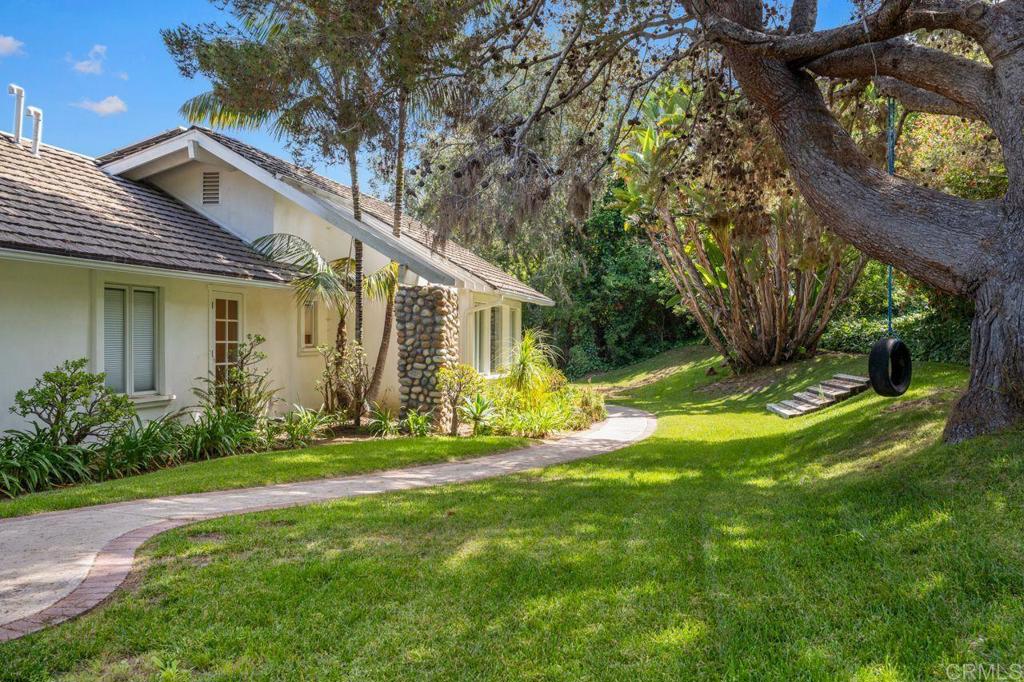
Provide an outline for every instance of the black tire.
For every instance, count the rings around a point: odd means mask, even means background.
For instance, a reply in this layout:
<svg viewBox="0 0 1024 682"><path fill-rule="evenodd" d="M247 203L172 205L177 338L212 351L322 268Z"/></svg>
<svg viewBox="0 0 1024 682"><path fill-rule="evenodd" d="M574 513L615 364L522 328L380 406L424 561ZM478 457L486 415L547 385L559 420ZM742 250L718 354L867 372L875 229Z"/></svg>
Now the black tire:
<svg viewBox="0 0 1024 682"><path fill-rule="evenodd" d="M874 344L869 355L869 375L872 386L877 394L887 397L896 397L905 393L910 386L912 377L912 361L909 349L901 340L894 338L883 338Z"/></svg>

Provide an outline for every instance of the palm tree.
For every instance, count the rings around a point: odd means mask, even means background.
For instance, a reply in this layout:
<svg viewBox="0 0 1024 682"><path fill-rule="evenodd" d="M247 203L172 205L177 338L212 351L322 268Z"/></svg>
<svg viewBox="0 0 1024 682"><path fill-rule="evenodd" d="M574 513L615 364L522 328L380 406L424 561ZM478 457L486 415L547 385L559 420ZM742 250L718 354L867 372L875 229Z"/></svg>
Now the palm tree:
<svg viewBox="0 0 1024 682"><path fill-rule="evenodd" d="M252 245L254 249L269 259L292 266L298 273L292 284L299 304L321 301L335 310L339 317L335 342L336 350L343 355L347 341L346 319L353 300L359 301L364 295L386 304L383 333L367 395L373 397L379 391L383 376L384 367L389 350L394 317L394 301L398 286L398 266L393 261L366 277L357 276L361 269L360 259L349 257L327 260L306 239L287 233L276 233L257 238ZM362 339L357 336L356 342L362 345Z"/></svg>

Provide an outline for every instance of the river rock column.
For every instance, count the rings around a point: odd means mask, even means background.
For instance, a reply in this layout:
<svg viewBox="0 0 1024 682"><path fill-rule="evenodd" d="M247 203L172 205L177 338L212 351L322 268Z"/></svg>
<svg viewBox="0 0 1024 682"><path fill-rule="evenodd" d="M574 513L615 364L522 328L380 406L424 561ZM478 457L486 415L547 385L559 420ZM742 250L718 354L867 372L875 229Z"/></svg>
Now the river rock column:
<svg viewBox="0 0 1024 682"><path fill-rule="evenodd" d="M413 409L421 413L432 412L436 426L443 429L450 421L450 409L442 403L441 394L437 387L437 373L442 367L456 365L459 361L458 293L454 288L438 285L401 286L396 296L395 309L398 349L398 366L402 415Z"/></svg>

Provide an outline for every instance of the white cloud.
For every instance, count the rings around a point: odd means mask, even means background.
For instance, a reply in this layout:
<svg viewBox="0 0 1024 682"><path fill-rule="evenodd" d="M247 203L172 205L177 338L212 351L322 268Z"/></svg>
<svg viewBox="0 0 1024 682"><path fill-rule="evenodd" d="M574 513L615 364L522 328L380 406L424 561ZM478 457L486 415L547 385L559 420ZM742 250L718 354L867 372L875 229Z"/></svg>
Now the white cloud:
<svg viewBox="0 0 1024 682"><path fill-rule="evenodd" d="M127 107L124 101L117 96L111 95L97 102L88 99L84 99L72 106L91 111L102 117L127 112Z"/></svg>
<svg viewBox="0 0 1024 682"><path fill-rule="evenodd" d="M90 50L87 59L79 61L73 61L69 55L69 60L73 62L73 67L75 71L86 74L99 75L103 73L103 63L106 58L107 47L104 45L96 44Z"/></svg>
<svg viewBox="0 0 1024 682"><path fill-rule="evenodd" d="M121 71L123 72L118 72L116 75L117 78L124 81L128 81L129 80L129 76L127 72Z"/></svg>
<svg viewBox="0 0 1024 682"><path fill-rule="evenodd" d="M23 42L18 40L12 36L0 35L0 57L3 57L22 54L21 48L25 45Z"/></svg>

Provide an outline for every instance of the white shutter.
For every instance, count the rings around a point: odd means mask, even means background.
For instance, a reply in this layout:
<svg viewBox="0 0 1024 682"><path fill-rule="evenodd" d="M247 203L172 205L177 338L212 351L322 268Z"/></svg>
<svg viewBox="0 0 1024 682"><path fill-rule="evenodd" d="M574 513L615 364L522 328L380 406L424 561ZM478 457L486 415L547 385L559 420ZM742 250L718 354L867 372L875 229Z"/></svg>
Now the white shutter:
<svg viewBox="0 0 1024 682"><path fill-rule="evenodd" d="M126 291L122 289L107 288L104 292L104 370L106 374L105 385L120 393L126 392L126 360L125 307Z"/></svg>
<svg viewBox="0 0 1024 682"><path fill-rule="evenodd" d="M156 342L156 293L152 291L134 290L132 297L132 334L133 380L132 392L136 393L156 390L155 346Z"/></svg>

